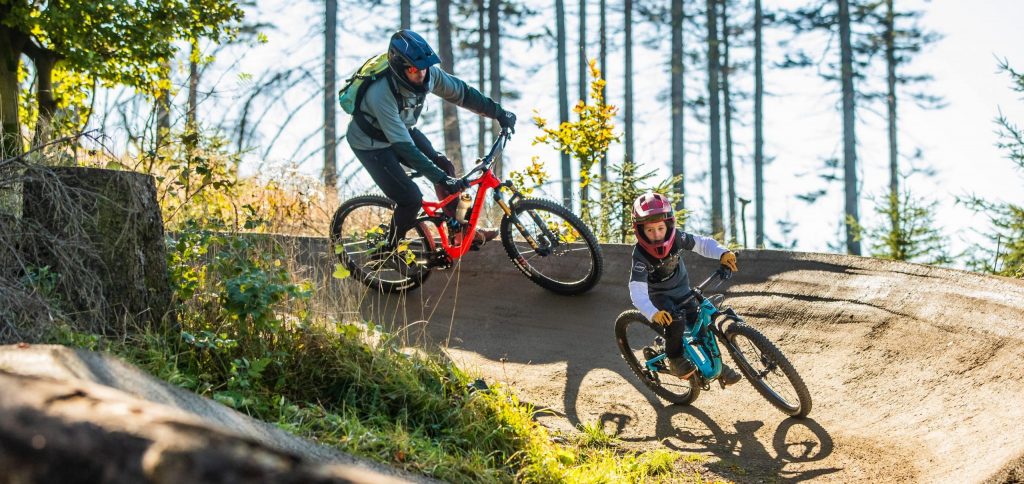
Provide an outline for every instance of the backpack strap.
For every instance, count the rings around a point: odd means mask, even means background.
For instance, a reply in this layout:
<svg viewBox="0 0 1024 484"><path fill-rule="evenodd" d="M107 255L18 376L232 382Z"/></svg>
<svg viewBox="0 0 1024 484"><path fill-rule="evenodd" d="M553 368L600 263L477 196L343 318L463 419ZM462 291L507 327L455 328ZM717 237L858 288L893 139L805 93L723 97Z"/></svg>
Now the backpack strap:
<svg viewBox="0 0 1024 484"><path fill-rule="evenodd" d="M402 105L402 98L397 88L390 78L391 76L391 71L387 70L371 82L365 82L360 86L356 96L353 118L361 130L374 140L387 143L389 142L382 130L371 123L364 112L360 108L366 90L370 85L383 79L386 79L387 84L395 99L400 110ZM418 105L416 109L415 115L418 119L423 104L424 96L421 100L418 96Z"/></svg>

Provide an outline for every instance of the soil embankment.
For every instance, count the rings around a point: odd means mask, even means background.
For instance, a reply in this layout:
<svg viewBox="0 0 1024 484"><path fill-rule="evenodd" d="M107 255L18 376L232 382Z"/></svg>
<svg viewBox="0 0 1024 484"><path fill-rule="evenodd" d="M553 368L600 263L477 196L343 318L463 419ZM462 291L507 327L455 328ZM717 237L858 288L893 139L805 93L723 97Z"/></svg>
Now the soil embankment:
<svg viewBox="0 0 1024 484"><path fill-rule="evenodd" d="M775 341L797 367L813 394L814 408L807 420L786 419L744 382L724 391L715 386L688 407L665 405L636 381L618 354L613 335L613 320L630 305L626 288L630 246L605 245L606 272L601 285L579 297L559 297L534 286L513 267L497 242L467 256L460 267L434 275L423 288L401 297L364 293L364 315L377 322L406 324L410 341L446 346L453 358L493 379L509 383L523 399L552 412L541 419L551 427L567 429L581 423L602 422L631 447L647 449L662 447L713 455L712 471L742 481L769 478L840 481L873 480L976 482L1001 474L1024 454L1024 404L1024 282L926 266L849 256L749 250L739 256L740 272L724 286L726 302ZM718 263L696 256L686 259L692 279L702 280Z"/></svg>

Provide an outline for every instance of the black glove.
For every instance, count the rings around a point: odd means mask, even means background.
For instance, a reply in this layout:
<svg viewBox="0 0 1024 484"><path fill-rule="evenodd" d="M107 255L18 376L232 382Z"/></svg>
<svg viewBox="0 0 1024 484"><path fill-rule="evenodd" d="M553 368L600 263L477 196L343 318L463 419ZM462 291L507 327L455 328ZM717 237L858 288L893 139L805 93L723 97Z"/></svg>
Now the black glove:
<svg viewBox="0 0 1024 484"><path fill-rule="evenodd" d="M499 111L497 119L500 126L504 129L509 129L510 133L515 133L514 127L517 119L515 114L510 111L506 111L499 108Z"/></svg>
<svg viewBox="0 0 1024 484"><path fill-rule="evenodd" d="M470 186L469 182L461 178L457 178L449 176L441 181L441 182L450 193L460 192L469 188Z"/></svg>

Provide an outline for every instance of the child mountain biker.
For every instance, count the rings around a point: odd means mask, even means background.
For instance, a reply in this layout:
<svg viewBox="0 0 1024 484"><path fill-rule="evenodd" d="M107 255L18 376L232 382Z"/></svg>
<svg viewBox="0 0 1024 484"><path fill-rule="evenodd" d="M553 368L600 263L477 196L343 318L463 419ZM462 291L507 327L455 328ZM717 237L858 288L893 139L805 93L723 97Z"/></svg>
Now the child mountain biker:
<svg viewBox="0 0 1024 484"><path fill-rule="evenodd" d="M441 60L421 35L409 30L400 30L391 37L387 54L388 74L368 86L347 130L347 139L355 155L384 194L397 203L383 252L390 252L397 246L399 238L415 225L415 220L422 204L422 194L417 186L398 164L406 165L433 182L439 198L469 188L468 182L454 177L454 165L445 155L436 151L424 134L415 128L427 93L432 93L447 101L484 116L497 120L502 128L514 129L516 116L459 79L436 66ZM477 230L479 243L496 237L495 230ZM445 214L454 216L455 202L445 207Z"/></svg>
<svg viewBox="0 0 1024 484"><path fill-rule="evenodd" d="M668 198L659 193L649 192L637 197L632 208L632 220L637 241L633 251L630 281L628 285L631 299L635 307L651 321L663 327L666 342L665 349L670 373L680 378L688 378L696 367L683 356L682 340L684 328L696 322L698 311L697 303L692 300L683 305L691 291L687 271L681 256L683 250L693 251L705 257L719 259L722 265L732 271L737 271L735 255L712 238L687 233L675 227L674 211ZM738 382L742 376L724 363L719 380L723 387ZM678 311L685 312L685 320L673 320L672 313Z"/></svg>

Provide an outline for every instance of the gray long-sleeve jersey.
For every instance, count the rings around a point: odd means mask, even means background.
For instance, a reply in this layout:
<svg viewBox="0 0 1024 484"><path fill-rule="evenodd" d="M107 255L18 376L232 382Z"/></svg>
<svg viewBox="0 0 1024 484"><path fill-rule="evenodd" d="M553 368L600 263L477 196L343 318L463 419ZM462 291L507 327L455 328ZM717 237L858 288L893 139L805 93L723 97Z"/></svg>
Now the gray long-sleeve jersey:
<svg viewBox="0 0 1024 484"><path fill-rule="evenodd" d="M347 138L351 148L359 150L374 150L394 147L399 156L433 182L443 180L446 174L414 147L409 131L418 122L419 108L425 96L406 89L399 83L395 83L399 97L394 95L388 83L394 83L393 79L388 78L374 83L367 88L359 108L373 127L381 129L388 141L375 140L362 130L356 122L350 122L347 131ZM430 67L425 80L427 91L461 107L492 118L497 118L498 105L464 82L435 65Z"/></svg>
<svg viewBox="0 0 1024 484"><path fill-rule="evenodd" d="M652 300L666 297L673 301L680 301L688 295L691 288L686 268L682 258L682 250L693 251L705 257L719 259L728 249L720 245L715 239L686 233L676 228L676 236L672 248L664 259L657 259L651 256L638 244L634 246L630 279L628 286L631 299L634 306L650 320L658 310L669 308L658 308Z"/></svg>

